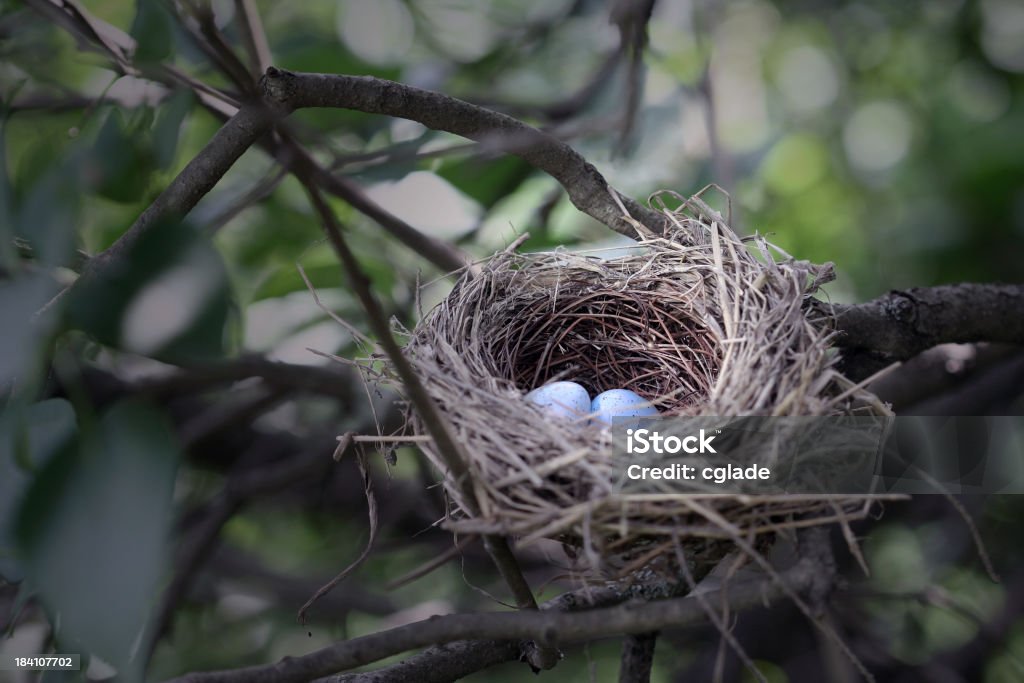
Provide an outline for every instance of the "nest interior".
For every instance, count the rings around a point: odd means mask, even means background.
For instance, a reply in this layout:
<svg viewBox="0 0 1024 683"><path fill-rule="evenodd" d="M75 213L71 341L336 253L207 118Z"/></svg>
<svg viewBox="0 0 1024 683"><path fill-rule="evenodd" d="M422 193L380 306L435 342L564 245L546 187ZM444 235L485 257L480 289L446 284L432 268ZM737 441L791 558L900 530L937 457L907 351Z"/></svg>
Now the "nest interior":
<svg viewBox="0 0 1024 683"><path fill-rule="evenodd" d="M560 378L580 382L593 394L612 388L631 388L668 415L798 415L887 414L887 407L833 370L827 326L807 318L805 302L831 274L831 265L819 266L793 259L759 237L742 239L701 202L686 201L676 210L661 208L673 227L665 236L642 239L624 255L561 251L525 254L504 251L462 277L448 297L428 313L411 334L405 351L462 447L476 501L467 505L431 441L422 447L441 473L452 506L445 524L457 532L510 534L526 542L545 537L562 541L604 574L634 570L662 556L678 555L681 543L689 553L719 556L739 540L774 534L781 529L846 520L866 513L872 499L859 496L766 496L666 493L624 494L613 485L615 476L601 432L583 421L573 424L549 418L523 397L531 389ZM417 435L427 433L412 410L408 424Z"/></svg>

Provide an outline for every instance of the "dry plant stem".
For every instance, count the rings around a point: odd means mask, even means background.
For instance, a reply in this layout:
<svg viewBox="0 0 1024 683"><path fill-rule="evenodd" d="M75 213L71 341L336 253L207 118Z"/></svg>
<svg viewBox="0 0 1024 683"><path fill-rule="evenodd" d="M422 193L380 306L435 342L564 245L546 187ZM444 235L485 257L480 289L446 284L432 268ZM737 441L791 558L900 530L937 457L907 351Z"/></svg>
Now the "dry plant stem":
<svg viewBox="0 0 1024 683"><path fill-rule="evenodd" d="M429 574L461 554L463 550L475 540L476 536L465 536L458 540L453 546L426 562L398 577L389 581L384 587L386 591L392 591L417 580Z"/></svg>
<svg viewBox="0 0 1024 683"><path fill-rule="evenodd" d="M298 621L303 624L307 623L309 611L318 600L332 590L349 575L361 566L372 550L375 542L379 525L378 505L371 478L363 453L358 453L356 457L359 470L364 482L364 493L368 507L369 529L369 537L363 550L357 558L329 581L315 591L311 597L303 604L298 613ZM333 460L338 461L346 446L340 441Z"/></svg>
<svg viewBox="0 0 1024 683"><path fill-rule="evenodd" d="M707 618L704 607L694 598L685 597L607 607L571 613L554 613L550 611L530 611L462 614L435 617L419 622L332 645L304 656L287 658L275 664L220 672L194 673L174 679L174 683L282 683L304 681L361 666L411 649L466 640L510 640L535 639L551 644L584 642L617 634L638 634L705 623ZM799 594L818 593L832 574L822 571L816 553L801 558L794 566L778 575L780 580L769 578L733 583L726 594L716 591L705 594L706 600L713 603L725 600L736 611L747 609L784 597L789 591Z"/></svg>
<svg viewBox="0 0 1024 683"><path fill-rule="evenodd" d="M448 475L460 483L466 501L475 501L476 497L465 461L443 418L392 334L386 318L371 290L369 281L344 239L340 225L314 184L307 184L306 188L312 203L322 222L329 239L344 267L350 284L365 310L371 327L398 374L407 392L408 398L419 414L439 452L445 460L449 471ZM511 591L520 610L537 610L537 602L504 536L486 535L484 541L487 550ZM552 668L559 658L557 653L546 648L540 648L530 663L537 668Z"/></svg>

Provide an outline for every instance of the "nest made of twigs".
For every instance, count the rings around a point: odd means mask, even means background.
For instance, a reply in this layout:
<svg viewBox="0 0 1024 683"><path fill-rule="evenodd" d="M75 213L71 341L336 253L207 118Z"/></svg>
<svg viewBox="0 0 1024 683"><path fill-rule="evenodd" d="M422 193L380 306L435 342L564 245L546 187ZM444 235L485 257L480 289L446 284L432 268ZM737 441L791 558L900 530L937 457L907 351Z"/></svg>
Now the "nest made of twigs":
<svg viewBox="0 0 1024 683"><path fill-rule="evenodd" d="M527 542L541 538L559 539L604 572L632 570L673 551L681 539L690 551L719 557L734 542L783 529L844 520L867 512L864 496L761 496L710 494L628 494L611 486L615 478L600 431L583 422L572 424L548 417L523 397L530 390L558 378L579 382L593 394L612 388L630 388L657 406L663 415L795 415L888 414L884 404L834 371L827 326L808 318L807 300L832 274L832 268L793 259L760 237L740 238L702 202L687 199L676 211L660 206L672 227L664 236L643 238L623 256L560 251L523 254L505 251L464 274L448 297L422 319L406 344L406 354L462 447L476 501L469 506L431 441L422 448L441 473L451 506L445 525L458 532L508 534ZM408 423L417 435L427 434L414 411Z"/></svg>

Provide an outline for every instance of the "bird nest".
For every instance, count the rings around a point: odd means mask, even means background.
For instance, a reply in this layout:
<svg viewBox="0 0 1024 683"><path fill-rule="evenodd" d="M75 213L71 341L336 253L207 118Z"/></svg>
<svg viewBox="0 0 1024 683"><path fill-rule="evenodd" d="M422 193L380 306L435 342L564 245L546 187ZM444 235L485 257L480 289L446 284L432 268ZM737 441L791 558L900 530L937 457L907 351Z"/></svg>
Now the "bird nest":
<svg viewBox="0 0 1024 683"><path fill-rule="evenodd" d="M607 434L583 421L555 420L523 396L549 381L566 379L582 384L592 395L613 388L629 388L657 406L662 415L768 416L887 415L887 407L834 370L827 324L809 318L807 300L832 274L832 267L795 260L760 237L739 238L705 203L693 198L673 210L659 204L671 227L663 236L641 236L636 246L614 252L500 253L462 276L448 297L426 315L410 335L405 352L460 446L472 487L458 485L414 410L409 412L409 427L421 438L423 450L441 473L451 507L443 524L459 533L511 535L524 542L545 538L561 541L570 553L605 574L632 571L665 557L677 557L680 542L691 555L715 561L740 540L748 548L784 529L843 521L866 514L871 499L864 496L731 495L716 493L627 493L611 485L621 475L608 458Z"/></svg>

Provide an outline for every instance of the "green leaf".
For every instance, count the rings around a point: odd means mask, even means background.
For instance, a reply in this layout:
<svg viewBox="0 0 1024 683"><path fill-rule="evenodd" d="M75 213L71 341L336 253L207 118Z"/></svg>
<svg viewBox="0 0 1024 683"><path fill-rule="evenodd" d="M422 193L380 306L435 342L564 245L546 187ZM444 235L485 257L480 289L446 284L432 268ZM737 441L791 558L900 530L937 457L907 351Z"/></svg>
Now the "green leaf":
<svg viewBox="0 0 1024 683"><path fill-rule="evenodd" d="M12 582L20 580L23 576L14 554L13 523L14 515L34 474L45 465L54 454L75 435L77 429L74 411L70 403L62 399L52 399L24 407L10 406L0 417L0 575Z"/></svg>
<svg viewBox="0 0 1024 683"><path fill-rule="evenodd" d="M182 123L191 110L195 102L190 90L181 90L175 94L159 108L152 130L153 148L155 161L158 168L167 169L173 164L178 143Z"/></svg>
<svg viewBox="0 0 1024 683"><path fill-rule="evenodd" d="M148 135L136 129L132 131L127 124L121 111L115 108L107 118L97 137L94 151L90 158L93 165L90 169L93 187L100 195L117 202L127 203L140 200L148 189L155 162Z"/></svg>
<svg viewBox="0 0 1024 683"><path fill-rule="evenodd" d="M76 444L63 449L36 476L18 513L15 533L29 581L36 587L53 623L59 625L58 639L63 649L96 655L119 670L119 680L140 680L142 662L132 654L146 651L148 618L157 598L159 582L166 568L174 481L179 455L172 432L160 413L144 405L127 403L115 406Z"/></svg>
<svg viewBox="0 0 1024 683"><path fill-rule="evenodd" d="M47 274L42 272L34 272L9 280L0 280L0 323L4 331L0 336L0 388L17 379L27 385L34 381L49 336L56 322L56 318L51 310L48 315L36 315L56 294L59 288Z"/></svg>
<svg viewBox="0 0 1024 683"><path fill-rule="evenodd" d="M50 265L65 265L74 252L76 219L79 210L82 191L81 173L84 166L81 162L81 148L64 152L69 160L52 168L32 184L23 198L16 214L15 234L31 246L33 258L38 263Z"/></svg>
<svg viewBox="0 0 1024 683"><path fill-rule="evenodd" d="M487 209L512 192L525 180L530 176L533 170L529 164L515 156L507 155L494 160L485 160L478 158L469 158L443 163L436 174L445 179L462 192L475 200Z"/></svg>
<svg viewBox="0 0 1024 683"><path fill-rule="evenodd" d="M68 308L70 325L90 334L104 344L171 362L207 359L223 355L225 348L225 327L231 304L231 296L225 267L219 253L205 237L188 224L166 222L154 226L132 243L116 262L72 290Z"/></svg>
<svg viewBox="0 0 1024 683"><path fill-rule="evenodd" d="M171 55L173 44L173 19L161 0L136 0L137 11L131 27L130 34L137 42L134 58L136 62L145 63L159 62Z"/></svg>

